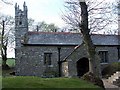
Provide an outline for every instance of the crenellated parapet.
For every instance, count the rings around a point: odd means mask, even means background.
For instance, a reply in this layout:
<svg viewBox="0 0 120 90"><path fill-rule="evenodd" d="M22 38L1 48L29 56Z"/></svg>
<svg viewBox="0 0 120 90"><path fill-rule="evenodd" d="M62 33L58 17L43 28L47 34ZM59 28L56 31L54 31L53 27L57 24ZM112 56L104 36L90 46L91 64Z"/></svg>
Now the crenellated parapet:
<svg viewBox="0 0 120 90"><path fill-rule="evenodd" d="M16 43L16 47L21 47L22 46L21 42L21 38L23 38L28 32L28 13L27 15L28 10L25 2L24 1L23 8L24 9L20 9L18 4L16 2L15 7L15 35Z"/></svg>
<svg viewBox="0 0 120 90"><path fill-rule="evenodd" d="M21 16L19 15L24 14L26 17L27 15L28 10L25 2L24 2L23 6L23 10L19 8L19 4L18 6L16 2L15 7L15 16Z"/></svg>

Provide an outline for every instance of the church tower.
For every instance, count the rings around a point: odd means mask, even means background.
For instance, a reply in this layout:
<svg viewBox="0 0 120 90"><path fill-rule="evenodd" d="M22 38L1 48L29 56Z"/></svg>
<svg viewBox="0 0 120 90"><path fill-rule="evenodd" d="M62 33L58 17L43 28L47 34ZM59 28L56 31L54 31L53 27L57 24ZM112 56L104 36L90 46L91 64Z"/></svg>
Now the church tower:
<svg viewBox="0 0 120 90"><path fill-rule="evenodd" d="M21 45L22 41L21 39L25 36L23 35L26 35L28 31L28 22L27 11L28 13L27 7L25 1L23 5L23 10L19 9L19 4L18 6L16 2L15 7L15 35L16 47L21 47L22 43Z"/></svg>

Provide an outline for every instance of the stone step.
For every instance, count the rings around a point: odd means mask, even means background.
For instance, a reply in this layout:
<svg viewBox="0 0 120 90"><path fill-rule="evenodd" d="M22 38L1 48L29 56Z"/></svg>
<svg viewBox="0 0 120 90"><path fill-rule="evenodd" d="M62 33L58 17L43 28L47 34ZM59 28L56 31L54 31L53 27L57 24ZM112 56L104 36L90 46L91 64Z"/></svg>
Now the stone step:
<svg viewBox="0 0 120 90"><path fill-rule="evenodd" d="M117 76L112 76L107 79L118 79L120 77L116 75Z"/></svg>
<svg viewBox="0 0 120 90"><path fill-rule="evenodd" d="M115 76L117 76L115 75L120 76L120 72L117 71L117 72L112 75Z"/></svg>
<svg viewBox="0 0 120 90"><path fill-rule="evenodd" d="M115 81L115 80L120 78L120 77L116 76L112 76L108 78L108 80L112 80Z"/></svg>
<svg viewBox="0 0 120 90"><path fill-rule="evenodd" d="M114 85L110 83L108 83L107 79L102 79L105 87L105 90L119 90L118 86Z"/></svg>
<svg viewBox="0 0 120 90"><path fill-rule="evenodd" d="M113 77L120 77L120 72L117 71L117 72L110 76ZM109 76L109 78L110 78L110 77Z"/></svg>
<svg viewBox="0 0 120 90"><path fill-rule="evenodd" d="M120 78L120 72L118 71L112 75L110 75L112 76L108 78L108 82L113 84L119 82Z"/></svg>
<svg viewBox="0 0 120 90"><path fill-rule="evenodd" d="M118 72L117 72L112 75L110 76L120 76L120 73Z"/></svg>
<svg viewBox="0 0 120 90"><path fill-rule="evenodd" d="M113 84L119 86L120 86L120 78L118 79L115 80L117 81L113 81Z"/></svg>

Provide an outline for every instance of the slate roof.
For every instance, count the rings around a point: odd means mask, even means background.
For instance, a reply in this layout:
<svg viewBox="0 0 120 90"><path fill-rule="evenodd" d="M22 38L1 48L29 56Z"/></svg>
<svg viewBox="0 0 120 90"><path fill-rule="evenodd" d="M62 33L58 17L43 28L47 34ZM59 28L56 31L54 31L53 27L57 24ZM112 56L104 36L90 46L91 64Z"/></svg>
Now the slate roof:
<svg viewBox="0 0 120 90"><path fill-rule="evenodd" d="M79 45L81 44L83 39L82 40L82 35L79 33L72 33L58 32L54 33L50 32L28 32L28 42L25 44L32 45ZM118 43L119 39L118 41L118 35L106 35L94 34L93 36L92 34L92 39L94 44L97 45L120 45L120 43Z"/></svg>
<svg viewBox="0 0 120 90"><path fill-rule="evenodd" d="M118 38L118 35L103 35L97 34L99 35L96 34L94 35L92 35L92 39L94 44L97 45L120 45Z"/></svg>

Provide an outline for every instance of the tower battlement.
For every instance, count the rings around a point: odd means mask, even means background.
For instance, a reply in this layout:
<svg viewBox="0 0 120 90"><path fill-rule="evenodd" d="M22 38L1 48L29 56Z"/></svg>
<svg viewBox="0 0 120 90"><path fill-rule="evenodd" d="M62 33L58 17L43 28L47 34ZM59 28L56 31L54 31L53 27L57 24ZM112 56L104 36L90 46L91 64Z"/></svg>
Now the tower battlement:
<svg viewBox="0 0 120 90"><path fill-rule="evenodd" d="M18 6L16 2L15 7L15 35L16 47L21 47L22 43L21 45L21 38L23 38L26 33L27 35L28 31L28 13L27 15L28 10L25 2L24 1L23 8L24 9L20 9L19 6L19 4Z"/></svg>
<svg viewBox="0 0 120 90"><path fill-rule="evenodd" d="M19 4L18 6L16 2L15 7L15 16L20 16L20 14L24 13L22 14L27 15L27 11L28 11L25 1L23 5L23 10L19 8Z"/></svg>

